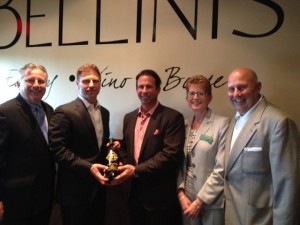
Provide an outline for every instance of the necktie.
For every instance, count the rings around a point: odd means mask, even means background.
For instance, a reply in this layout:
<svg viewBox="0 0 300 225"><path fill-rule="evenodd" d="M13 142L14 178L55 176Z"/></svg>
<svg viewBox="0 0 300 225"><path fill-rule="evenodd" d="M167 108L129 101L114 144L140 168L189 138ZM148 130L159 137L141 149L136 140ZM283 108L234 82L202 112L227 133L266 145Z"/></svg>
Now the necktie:
<svg viewBox="0 0 300 225"><path fill-rule="evenodd" d="M34 108L34 112L36 119L43 134L47 142L48 142L48 133L47 124L45 122L45 113L40 105L36 105Z"/></svg>
<svg viewBox="0 0 300 225"><path fill-rule="evenodd" d="M34 110L35 116L40 127L43 125L45 117L45 114L41 107L41 106L38 105L34 107Z"/></svg>

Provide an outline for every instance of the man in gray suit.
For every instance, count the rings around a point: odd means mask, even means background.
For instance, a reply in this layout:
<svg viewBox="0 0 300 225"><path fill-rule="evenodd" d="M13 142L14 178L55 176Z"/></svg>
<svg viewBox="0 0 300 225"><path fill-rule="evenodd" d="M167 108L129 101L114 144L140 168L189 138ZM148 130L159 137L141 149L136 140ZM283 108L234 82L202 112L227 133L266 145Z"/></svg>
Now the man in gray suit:
<svg viewBox="0 0 300 225"><path fill-rule="evenodd" d="M260 94L261 84L258 80L255 72L247 68L237 68L229 75L228 82L228 95L231 102L237 111L236 118L232 120L227 133L227 142L225 148L225 172L224 176L225 180L224 193L226 199L225 214L225 221L226 225L252 225L256 224L267 225L295 225L300 223L296 216L299 214L299 193L300 189L299 180L300 159L299 155L300 145L300 141L299 132L293 120L286 115L271 104Z"/></svg>

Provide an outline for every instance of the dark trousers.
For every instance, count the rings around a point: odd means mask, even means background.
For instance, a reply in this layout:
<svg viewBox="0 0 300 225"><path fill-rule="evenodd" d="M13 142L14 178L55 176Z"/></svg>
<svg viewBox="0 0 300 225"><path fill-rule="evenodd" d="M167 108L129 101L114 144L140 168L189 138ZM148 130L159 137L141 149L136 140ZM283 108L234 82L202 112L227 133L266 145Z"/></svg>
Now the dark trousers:
<svg viewBox="0 0 300 225"><path fill-rule="evenodd" d="M138 204L130 203L129 212L130 210L130 225L182 225L182 218L181 214L182 214L180 207L175 207L163 209L155 210L146 210L142 205Z"/></svg>
<svg viewBox="0 0 300 225"><path fill-rule="evenodd" d="M39 212L39 213L31 215L29 215L25 217L21 217L17 215L17 214L11 217L6 217L4 212L4 219L2 223L0 221L0 224L7 225L49 225L50 216L50 212L52 212L47 208L48 209Z"/></svg>
<svg viewBox="0 0 300 225"><path fill-rule="evenodd" d="M105 198L102 196L98 195L92 202L88 204L70 205L61 205L61 213L62 221L63 225L104 225L105 223Z"/></svg>

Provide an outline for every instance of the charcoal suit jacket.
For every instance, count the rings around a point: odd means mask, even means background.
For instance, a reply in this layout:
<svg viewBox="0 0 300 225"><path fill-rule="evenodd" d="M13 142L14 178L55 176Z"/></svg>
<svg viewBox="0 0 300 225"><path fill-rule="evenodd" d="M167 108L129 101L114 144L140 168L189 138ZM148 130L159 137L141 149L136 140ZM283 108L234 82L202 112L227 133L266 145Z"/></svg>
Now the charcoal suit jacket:
<svg viewBox="0 0 300 225"><path fill-rule="evenodd" d="M136 165L134 161L134 136L135 126L138 115L138 109L124 116L123 133L123 139L122 146L125 150L121 152L121 156L125 162L130 164L135 165L135 171L136 177L132 180L130 192L130 198L139 201L146 210L158 210L179 205L177 195L177 184L176 182L178 173L179 165L181 165L183 158L183 151L185 135L184 119L182 114L174 110L159 104L150 118L144 137L139 158L139 163Z"/></svg>
<svg viewBox="0 0 300 225"><path fill-rule="evenodd" d="M58 201L63 205L77 205L88 204L92 202L96 194L99 190L100 184L92 175L90 172L90 168L93 163L100 163L105 164L106 160L107 150L105 146L109 139L109 111L101 106L101 111L103 127L103 136L102 145L99 150L95 129L87 109L81 99L78 98L73 101L64 105L58 107L55 111L50 122L49 133L50 149L58 163L57 194Z"/></svg>
<svg viewBox="0 0 300 225"><path fill-rule="evenodd" d="M54 162L51 157L47 142L28 103L19 95L15 98L10 100L0 105L0 194L1 192L0 200L3 200L5 209L5 217L17 217L21 220L34 212L36 212L48 209L50 214L53 199L54 187L54 181L55 171ZM42 101L41 104L47 116L48 122L53 112L53 108L48 104Z"/></svg>

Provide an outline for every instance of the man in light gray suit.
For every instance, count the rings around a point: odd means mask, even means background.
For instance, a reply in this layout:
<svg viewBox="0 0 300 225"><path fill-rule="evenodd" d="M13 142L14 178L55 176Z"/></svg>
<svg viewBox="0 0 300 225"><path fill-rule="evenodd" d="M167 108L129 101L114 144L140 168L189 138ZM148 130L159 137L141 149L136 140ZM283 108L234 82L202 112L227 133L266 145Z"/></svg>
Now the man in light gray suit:
<svg viewBox="0 0 300 225"><path fill-rule="evenodd" d="M237 111L236 118L232 120L227 133L227 142L225 148L225 155L224 194L226 199L225 212L225 221L226 225L252 225L256 224L265 225L295 225L299 224L299 193L300 189L299 180L300 159L299 155L300 147L300 139L299 132L293 120L286 115L271 104L260 94L261 84L258 80L255 72L247 68L237 68L229 75L228 82L228 95L230 100Z"/></svg>

